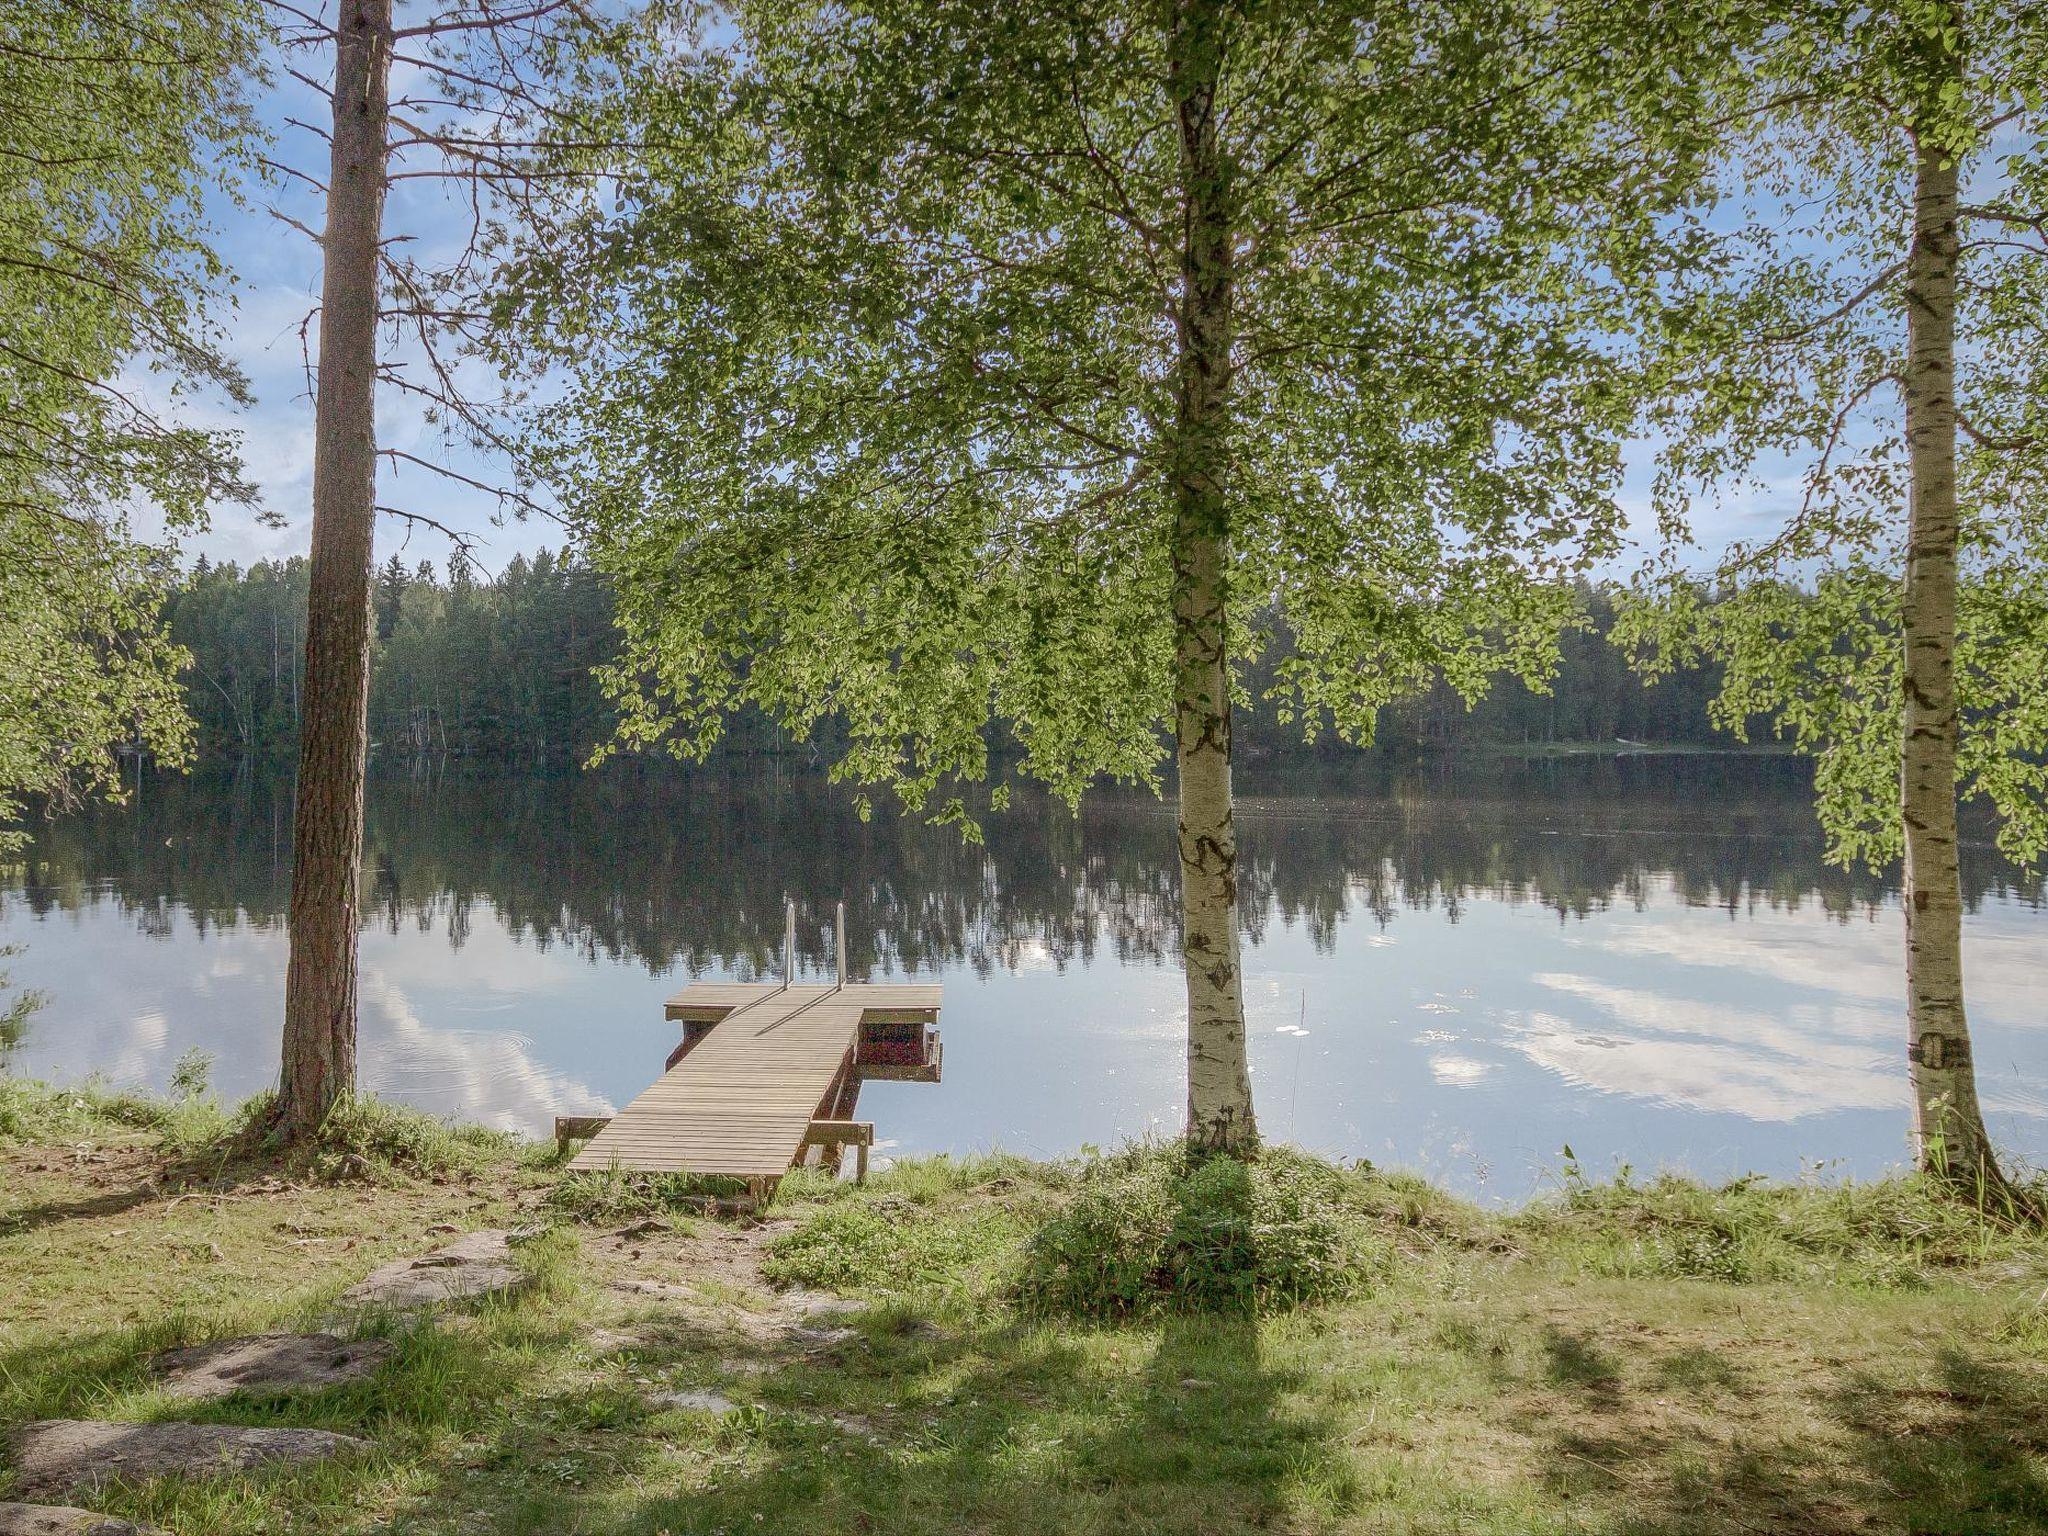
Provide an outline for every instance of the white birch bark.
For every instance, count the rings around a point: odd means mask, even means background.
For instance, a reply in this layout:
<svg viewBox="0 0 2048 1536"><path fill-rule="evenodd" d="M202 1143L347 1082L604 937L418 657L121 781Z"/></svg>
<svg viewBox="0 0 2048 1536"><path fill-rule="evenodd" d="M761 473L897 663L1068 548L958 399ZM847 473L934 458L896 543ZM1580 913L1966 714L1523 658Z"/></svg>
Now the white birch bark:
<svg viewBox="0 0 2048 1536"><path fill-rule="evenodd" d="M1231 799L1231 707L1228 666L1230 509L1224 484L1229 450L1229 395L1234 334L1234 229L1228 171L1219 143L1216 113L1223 20L1211 0L1189 0L1175 12L1170 81L1181 137L1183 229L1172 547L1178 830L1188 1022L1187 1138L1203 1148L1240 1152L1258 1144L1249 1077L1239 952L1237 862Z"/></svg>
<svg viewBox="0 0 2048 1536"><path fill-rule="evenodd" d="M1908 359L1903 388L1910 469L1908 542L1902 608L1904 718L1901 794L1905 864L1904 888L1909 1045L1916 1157L1921 1168L1956 1179L1982 1195L2005 1190L1981 1116L1964 1003L1957 820L1958 710L1955 677L1959 532L1956 477L1955 318L1958 241L1958 167L1952 155L1923 130L1916 157L1913 238L1907 276Z"/></svg>

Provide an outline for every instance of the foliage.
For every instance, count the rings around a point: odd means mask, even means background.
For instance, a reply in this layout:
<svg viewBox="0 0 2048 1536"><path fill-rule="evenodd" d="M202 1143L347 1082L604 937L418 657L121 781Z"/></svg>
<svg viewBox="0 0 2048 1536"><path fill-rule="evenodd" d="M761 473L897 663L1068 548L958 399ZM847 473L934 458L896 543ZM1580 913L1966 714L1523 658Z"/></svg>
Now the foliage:
<svg viewBox="0 0 2048 1536"><path fill-rule="evenodd" d="M108 1089L97 1079L65 1088L0 1072L0 1145L46 1143L145 1131L154 1133L166 1149L180 1156L196 1153L219 1142L235 1122L206 1090L203 1083L190 1083L185 1090L166 1096Z"/></svg>
<svg viewBox="0 0 2048 1536"><path fill-rule="evenodd" d="M1677 286L1658 343L1667 374L1653 394L1652 429L1667 442L1656 492L1668 537L1685 539L1687 502L1700 494L1767 494L1796 475L1802 490L1796 513L1766 537L1734 545L1703 578L1668 551L1616 631L1654 674L1712 659L1727 668L1714 717L1739 735L1759 716L1815 759L1819 811L1837 858L1881 864L1900 853L1901 602L1908 459L1898 408L1907 321L1903 297L1916 141L1941 144L1960 162L1964 202L1956 342L1962 536L1956 675L1963 717L1959 784L1997 813L2001 848L2021 862L2048 849L2048 511L2041 494L2048 462L2048 254L2039 219L2048 194L2048 15L2038 6L1952 5L1942 0L1873 7L1813 0L1791 7L1755 48L1739 91L1731 95L1715 254ZM1927 82L1930 38L1961 54L1961 93Z"/></svg>
<svg viewBox="0 0 2048 1536"><path fill-rule="evenodd" d="M370 731L381 766L437 761L554 767L584 761L610 738L618 725L614 707L588 673L620 664L611 579L576 556L544 550L514 558L489 581L459 562L448 574L423 561L409 570L394 558L381 568L376 584ZM1584 621L1562 634L1556 673L1536 690L1509 674L1473 703L1444 680L1381 709L1371 736L1385 752L1640 741L1705 745L1718 739L1706 713L1719 670L1689 667L1646 686L1607 639L1614 621L1614 588L1582 581L1571 596ZM173 585L166 608L172 640L193 658L184 676L183 707L195 723L198 761L290 764L296 751L306 591L304 559L239 566L202 561ZM1270 615L1268 649L1243 672L1253 703L1233 721L1237 747L1247 758L1293 756L1310 749L1266 699L1296 649L1284 618ZM847 735L837 722L821 722L808 743L797 743L751 708L723 728L713 758L789 753L813 762L844 750ZM1356 749L1327 735L1312 750L1346 758ZM995 735L996 755L1012 755L1007 736Z"/></svg>
<svg viewBox="0 0 2048 1536"><path fill-rule="evenodd" d="M546 549L515 557L489 581L459 558L441 578L427 561L407 569L394 554L376 579L369 729L377 760L388 765L449 758L546 769L580 761L611 733L613 712L588 674L616 653L609 588L587 564ZM192 657L185 700L198 727L200 752L207 757L287 763L295 759L300 718L308 568L304 558L240 566L201 562L173 590L168 608L171 635Z"/></svg>
<svg viewBox="0 0 2048 1536"><path fill-rule="evenodd" d="M1509 1229L1526 1240L1578 1244L1589 1267L1610 1274L1702 1278L1740 1284L1772 1282L1866 1286L1924 1286L1935 1273L2025 1260L2039 1249L2039 1233L1957 1201L1940 1180L1918 1173L1868 1181L1782 1183L1751 1176L1712 1186L1671 1173L1640 1184L1624 1172L1612 1182L1592 1182L1569 1162L1558 1194L1517 1214Z"/></svg>
<svg viewBox="0 0 2048 1536"><path fill-rule="evenodd" d="M197 9L160 0L48 0L0 14L0 364L0 742L0 838L27 794L60 798L117 787L116 747L135 740L166 761L182 757L188 741L174 678L181 658L156 616L169 576L169 538L202 522L212 502L244 495L226 438L180 422L186 396L208 387L240 400L242 383L218 352L208 312L224 273L204 241L202 193L238 173L249 130L239 93L254 44L253 8L242 0ZM131 533L130 512L149 507L168 535L152 545Z"/></svg>
<svg viewBox="0 0 2048 1536"><path fill-rule="evenodd" d="M1024 1258L1017 1294L1033 1310L1111 1317L1156 1309L1267 1310L1342 1298L1363 1289L1385 1262L1385 1248L1372 1237L1347 1173L1285 1148L1267 1148L1254 1158L1201 1157L1178 1146L1142 1145L1084 1164L1072 1199L1038 1229Z"/></svg>
<svg viewBox="0 0 2048 1536"><path fill-rule="evenodd" d="M923 806L943 785L989 773L987 723L1005 721L1019 753L1003 767L1073 796L1097 776L1152 782L1172 704L1171 521L1183 176L1162 11L1105 3L1048 14L1001 4L883 3L847 8L763 3L735 8L736 46L711 50L685 7L655 7L626 88L586 103L591 144L637 146L603 194L510 254L500 298L503 354L550 377L532 442L617 591L625 651L606 676L623 709L622 741L702 754L736 707L757 705L802 737L835 718L847 733L839 770ZM1692 88L1678 63L1703 37L1699 7L1578 5L1226 7L1221 121L1240 241L1227 457L1231 653L1249 662L1269 612L1293 637L1270 688L1290 724L1366 739L1379 706L1444 676L1469 698L1497 667L1545 677L1571 603L1554 578L1614 549L1617 441L1632 411L1628 376L1610 340L1662 259L1660 215L1686 194Z"/></svg>
<svg viewBox="0 0 2048 1536"><path fill-rule="evenodd" d="M508 1133L432 1115L365 1094L354 1094L340 1101L310 1140L291 1149L293 1165L312 1177L327 1179L445 1179L474 1172L511 1152L518 1140ZM253 1097L236 1112L236 1127L223 1142L238 1149L270 1148L276 1114L273 1097L267 1094Z"/></svg>
<svg viewBox="0 0 2048 1536"><path fill-rule="evenodd" d="M1001 1262L1015 1247L1023 1231L1016 1219L1000 1209L988 1208L964 1216L941 1217L900 1199L845 1200L828 1204L790 1233L773 1240L762 1273L775 1284L894 1295L960 1284L965 1273Z"/></svg>
<svg viewBox="0 0 2048 1536"><path fill-rule="evenodd" d="M564 1174L547 1193L548 1208L568 1220L588 1224L600 1224L641 1216L672 1216L680 1212L699 1212L723 1199L739 1200L746 1195L745 1180L737 1178L707 1177L685 1174L636 1174L618 1169ZM554 1157L554 1148L547 1149L543 1161Z"/></svg>

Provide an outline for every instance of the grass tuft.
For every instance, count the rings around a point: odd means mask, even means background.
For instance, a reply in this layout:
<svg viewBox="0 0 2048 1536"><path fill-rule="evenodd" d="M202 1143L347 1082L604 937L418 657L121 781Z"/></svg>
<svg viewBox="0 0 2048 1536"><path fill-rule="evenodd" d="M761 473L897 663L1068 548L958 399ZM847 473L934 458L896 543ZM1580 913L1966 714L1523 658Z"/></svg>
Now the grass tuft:
<svg viewBox="0 0 2048 1536"><path fill-rule="evenodd" d="M1250 1158L1201 1157L1176 1144L1141 1145L1081 1165L1074 1196L1032 1237L1017 1285L1018 1300L1029 1310L1104 1317L1158 1310L1270 1311L1354 1295L1368 1288L1387 1263L1391 1250L1366 1219L1364 1177L1286 1148L1269 1148Z"/></svg>
<svg viewBox="0 0 2048 1536"><path fill-rule="evenodd" d="M193 1089L173 1097L109 1089L95 1079L67 1088L0 1073L0 1145L32 1145L125 1135L139 1130L154 1133L165 1152L187 1155L216 1141L232 1125L232 1116L206 1091L202 1079Z"/></svg>
<svg viewBox="0 0 2048 1536"><path fill-rule="evenodd" d="M512 1157L523 1143L512 1134L472 1124L463 1124L366 1095L354 1095L338 1104L309 1144L285 1150L278 1139L274 1095L262 1094L243 1103L219 1139L218 1149L224 1160L282 1157L291 1173L321 1182L420 1180L440 1181L475 1175Z"/></svg>
<svg viewBox="0 0 2048 1536"><path fill-rule="evenodd" d="M1552 1246L1576 1246L1585 1267L1609 1276L1710 1279L1735 1284L1793 1281L1889 1288L1922 1287L1941 1272L2023 1262L2039 1249L2040 1231L1987 1216L1936 1179L1911 1173L1870 1181L1784 1183L1752 1176L1712 1185L1671 1173L1640 1184L1624 1172L1610 1183L1589 1181L1568 1162L1559 1192L1512 1217L1509 1228Z"/></svg>

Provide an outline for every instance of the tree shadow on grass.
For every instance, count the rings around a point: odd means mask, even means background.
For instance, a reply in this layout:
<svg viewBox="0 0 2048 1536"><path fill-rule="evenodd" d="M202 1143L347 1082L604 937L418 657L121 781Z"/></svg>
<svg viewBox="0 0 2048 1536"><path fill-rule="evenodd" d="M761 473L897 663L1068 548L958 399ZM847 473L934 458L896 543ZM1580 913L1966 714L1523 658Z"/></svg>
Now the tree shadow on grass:
<svg viewBox="0 0 2048 1536"><path fill-rule="evenodd" d="M1552 1381L1578 1389L1550 1429L1545 1481L1553 1495L1580 1508L1613 1511L1587 1528L1623 1536L1697 1536L1725 1532L1823 1536L1880 1531L1985 1536L2048 1531L2048 1375L1999 1364L1952 1344L1935 1355L1936 1384L1909 1384L1862 1369L1815 1382L1798 1400L1799 1410L1762 1423L1713 1424L1711 1401L1700 1404L1715 1432L1704 1435L1661 1410L1661 1398L1624 1389L1617 1374L1583 1379L1575 1366L1551 1372ZM1744 1389L1738 1372L1688 1352L1651 1366L1649 1394L1691 1389L1714 1402L1719 1388Z"/></svg>
<svg viewBox="0 0 2048 1536"><path fill-rule="evenodd" d="M650 1533L762 1529L792 1532L923 1531L1199 1532L1270 1527L1305 1507L1342 1508L1354 1497L1349 1467L1332 1450L1328 1425L1288 1399L1301 1381L1262 1358L1258 1327L1250 1316L1210 1316L1074 1336L1022 1327L995 1329L941 1342L864 1336L845 1350L770 1369L756 1378L764 1409L742 1410L709 1427L719 1446L718 1467L702 1486L649 1489L607 1508L607 1519L588 1528Z"/></svg>

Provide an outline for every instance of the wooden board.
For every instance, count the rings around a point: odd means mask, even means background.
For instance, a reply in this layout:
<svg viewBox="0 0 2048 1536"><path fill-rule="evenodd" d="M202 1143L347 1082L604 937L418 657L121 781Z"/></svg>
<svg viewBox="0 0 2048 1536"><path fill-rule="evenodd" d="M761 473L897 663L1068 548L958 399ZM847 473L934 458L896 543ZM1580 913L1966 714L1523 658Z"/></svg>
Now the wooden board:
<svg viewBox="0 0 2048 1536"><path fill-rule="evenodd" d="M863 1016L905 1013L937 1015L940 987L854 984L846 987L701 984L686 989L667 1003L669 1017L716 1023L681 1060L607 1124L567 1166L576 1171L627 1170L778 1178L802 1154L812 1122L843 1068L850 1065Z"/></svg>

